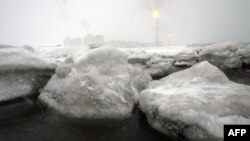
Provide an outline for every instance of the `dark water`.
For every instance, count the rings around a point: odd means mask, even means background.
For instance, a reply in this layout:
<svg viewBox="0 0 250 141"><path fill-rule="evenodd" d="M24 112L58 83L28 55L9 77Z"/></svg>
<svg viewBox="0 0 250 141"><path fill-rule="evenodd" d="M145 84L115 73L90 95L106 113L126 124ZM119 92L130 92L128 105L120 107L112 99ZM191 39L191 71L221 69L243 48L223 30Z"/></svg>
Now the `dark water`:
<svg viewBox="0 0 250 141"><path fill-rule="evenodd" d="M45 112L38 106L25 101L20 100L14 103L1 105L0 110L0 141L141 141L151 141L155 140L160 141L166 140L166 138L154 130L148 125L144 115L137 110L132 118L124 121L110 122L106 124L94 123L80 123L73 121L67 121L63 119L52 113Z"/></svg>
<svg viewBox="0 0 250 141"><path fill-rule="evenodd" d="M164 141L169 140L151 128L148 124L144 115L137 110L136 109L132 118L122 122L109 122L106 124L95 124L94 122L84 123L73 122L65 120L60 118L56 115L52 113L45 112L41 107L37 105L35 101L31 101L27 100L19 100L12 102L4 103L0 105L0 141ZM250 70L229 70L224 72L229 78L231 80L240 83L250 85Z"/></svg>
<svg viewBox="0 0 250 141"><path fill-rule="evenodd" d="M242 84L249 85L250 85L250 68L245 68L247 69L241 69L229 70L225 70L224 72L231 81Z"/></svg>

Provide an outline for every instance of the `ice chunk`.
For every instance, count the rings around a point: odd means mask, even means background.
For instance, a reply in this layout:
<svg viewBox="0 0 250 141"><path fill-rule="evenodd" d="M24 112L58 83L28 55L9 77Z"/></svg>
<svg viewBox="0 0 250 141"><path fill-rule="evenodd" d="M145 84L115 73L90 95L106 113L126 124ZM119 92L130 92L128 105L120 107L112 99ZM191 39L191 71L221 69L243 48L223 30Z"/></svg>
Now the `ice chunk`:
<svg viewBox="0 0 250 141"><path fill-rule="evenodd" d="M241 59L243 63L243 65L247 66L245 67L250 67L250 45L246 45L248 46L240 47L239 49L237 53L237 54Z"/></svg>
<svg viewBox="0 0 250 141"><path fill-rule="evenodd" d="M225 42L227 43L222 43L210 45L205 47L201 50L199 54L200 60L201 61L207 60L208 61L216 66L224 69L239 68L243 65L242 64L240 57L237 54L238 49L242 46L243 46L242 44L233 42Z"/></svg>
<svg viewBox="0 0 250 141"><path fill-rule="evenodd" d="M144 71L127 63L129 62L126 54L116 49L116 48L103 47L101 48L93 49L85 54L76 61L70 61L59 65L55 74L48 83L39 97L40 101L61 114L69 117L93 119L112 118L110 119L119 118L125 118L130 116L134 107L138 100L138 95L141 90L145 88L151 79L150 76L143 72Z"/></svg>
<svg viewBox="0 0 250 141"><path fill-rule="evenodd" d="M27 96L33 94L37 94L39 91L45 84L51 76L54 71L56 66L48 61L42 58L34 52L33 48L29 46L17 47L10 46L6 45L0 45L0 102L3 101L10 100L15 98Z"/></svg>
<svg viewBox="0 0 250 141"><path fill-rule="evenodd" d="M146 62L149 61L152 55L151 55L148 53L144 51L139 51L137 52L136 52L129 54L128 61L129 63L133 64L137 63L144 64L148 63Z"/></svg>
<svg viewBox="0 0 250 141"><path fill-rule="evenodd" d="M223 124L250 124L250 87L245 85L239 84L232 82L216 67L205 61L201 62L188 69L174 73L158 81L154 81L149 84L148 88L140 93L139 102L140 108L147 116L148 121L152 127L169 136L176 138L182 138L190 140L215 140L223 138Z"/></svg>
<svg viewBox="0 0 250 141"><path fill-rule="evenodd" d="M42 58L38 55L31 49L26 46L22 47L3 46L0 49L0 72L16 71L27 70L54 70L56 66L52 63L51 62Z"/></svg>

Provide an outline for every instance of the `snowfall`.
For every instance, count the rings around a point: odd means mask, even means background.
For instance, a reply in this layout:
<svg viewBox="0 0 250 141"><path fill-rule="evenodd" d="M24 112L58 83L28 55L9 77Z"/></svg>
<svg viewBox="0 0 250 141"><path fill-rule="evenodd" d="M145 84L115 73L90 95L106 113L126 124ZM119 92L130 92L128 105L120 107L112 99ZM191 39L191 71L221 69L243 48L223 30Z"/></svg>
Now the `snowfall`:
<svg viewBox="0 0 250 141"><path fill-rule="evenodd" d="M246 68L250 68L250 45L246 45L238 42L226 42L197 47L177 46L143 47L135 47L125 48L106 46L93 49L80 46L44 47L16 46L0 45L0 102L10 101L20 97L33 96L38 97L38 101L52 111L66 118L74 118L83 120L88 119L125 119L131 117L135 108L141 110L146 116L150 126L161 133L170 138L184 140L223 140L223 124L250 124L250 86L230 81L224 73L225 70L230 70Z"/></svg>

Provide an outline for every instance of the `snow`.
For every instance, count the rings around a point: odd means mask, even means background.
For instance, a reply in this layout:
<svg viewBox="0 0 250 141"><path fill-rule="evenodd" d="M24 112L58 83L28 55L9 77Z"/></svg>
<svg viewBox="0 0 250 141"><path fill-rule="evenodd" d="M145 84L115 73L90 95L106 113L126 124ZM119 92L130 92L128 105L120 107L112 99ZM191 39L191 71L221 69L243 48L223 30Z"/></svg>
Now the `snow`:
<svg viewBox="0 0 250 141"><path fill-rule="evenodd" d="M198 61L198 56L197 52L193 49L189 49L191 50L184 50L175 55L174 58L177 62L180 61L188 61L186 62L191 61Z"/></svg>
<svg viewBox="0 0 250 141"><path fill-rule="evenodd" d="M128 62L135 66L139 67L144 70L147 73L153 77L163 77L173 72L184 69L187 66L193 65L193 62L177 62L176 64L177 68L174 66L175 62L173 62L173 57L177 55L182 52L191 52L197 48L188 48L185 46L167 46L153 47L155 46L149 47L121 47L117 46L114 48L116 48L125 52L128 56ZM52 61L59 63L63 62L67 57L71 57L76 61L84 54L90 50L86 47L82 46L62 46L58 47L40 47L42 48L37 47L36 49L40 54L46 58L48 58ZM151 62L158 59L160 61L156 62ZM109 46L104 46L107 47L111 47ZM179 66L181 67L183 68L179 68ZM171 59L171 61L168 60Z"/></svg>
<svg viewBox="0 0 250 141"><path fill-rule="evenodd" d="M0 75L0 102L10 100L19 97L23 97L28 95L32 92L33 88L32 79L34 77L30 77L20 74L6 74L4 75Z"/></svg>
<svg viewBox="0 0 250 141"><path fill-rule="evenodd" d="M48 60L46 60L41 57L31 50L26 47L3 47L1 48L0 49L0 72L15 70L39 69L39 70L48 69L55 69L55 64L52 63Z"/></svg>
<svg viewBox="0 0 250 141"><path fill-rule="evenodd" d="M146 64L147 62L148 61L149 61L152 56L153 55L149 54L145 51L140 51L130 54L128 59L129 63L134 64L138 63L141 64Z"/></svg>
<svg viewBox="0 0 250 141"><path fill-rule="evenodd" d="M216 67L212 65L208 62L204 61L188 69L174 73L158 81L154 81L149 84L148 88L140 93L139 102L140 108L147 116L150 125L157 130L169 136L176 137L176 138L182 136L186 139L191 140L205 140L209 139L214 140L223 138L223 124L250 124L250 103L249 105L250 97L250 87L245 85L239 84L229 81L225 74Z"/></svg>
<svg viewBox="0 0 250 141"><path fill-rule="evenodd" d="M229 69L236 68L241 68L242 64L242 62L239 55L237 55L237 51L245 45L235 42L224 42L226 43L222 43L210 45L203 48L202 49L199 54L200 60L202 61L206 60L215 65L221 68Z"/></svg>
<svg viewBox="0 0 250 141"><path fill-rule="evenodd" d="M250 46L246 46L243 44L236 42L223 42L225 43L210 44L206 46L202 47L197 47L175 46L148 47L120 48L124 51L129 55L129 63L139 67L154 78L161 78L170 74L177 71L185 69L194 65L202 61L208 61L223 70L228 69L241 68L243 64L243 66L250 66L249 48ZM170 63L170 59L174 60ZM163 62L169 62L165 64ZM152 61L157 60L159 61Z"/></svg>
<svg viewBox="0 0 250 141"><path fill-rule="evenodd" d="M240 47L237 53L238 57L239 55L244 65L249 66L250 66L250 45L249 45L242 47L243 46Z"/></svg>
<svg viewBox="0 0 250 141"><path fill-rule="evenodd" d="M144 51L147 53L152 54L161 54L168 55L168 56L177 54L182 51L187 50L191 50L194 48L189 48L185 46L155 46L151 47L137 47L123 48L119 48L122 50L126 52L132 52L130 53Z"/></svg>
<svg viewBox="0 0 250 141"><path fill-rule="evenodd" d="M55 63L59 63L64 62L64 60L68 57L75 57L72 59L76 59L84 53L88 51L90 49L81 45L76 45L74 46L38 46L34 47L36 52L41 56L44 58L46 58L51 61Z"/></svg>
<svg viewBox="0 0 250 141"><path fill-rule="evenodd" d="M142 69L152 77L155 78L161 78L166 76L174 72L185 69L185 68L197 63L198 57L196 52L196 48L188 48L185 46L162 46L158 47L149 47L139 48L141 47L126 48L120 49L126 52L129 56L128 58L129 62L130 63L141 68ZM185 61L187 62L182 62Z"/></svg>
<svg viewBox="0 0 250 141"><path fill-rule="evenodd" d="M27 46L21 47L17 47L5 45L1 45L0 48L0 102L10 100L21 97L27 96L32 94L36 94L44 85L54 71L56 66L48 60L44 59L38 55L36 53L32 47Z"/></svg>
<svg viewBox="0 0 250 141"><path fill-rule="evenodd" d="M67 58L65 62L59 65L55 74L48 83L39 97L39 100L50 108L65 116L69 117L80 118L94 119L111 118L111 119L118 118L126 118L131 116L134 107L138 100L138 93L145 88L151 79L150 76L145 73L141 69L128 64L128 59L125 53L115 48L102 47L100 48L94 49L82 54L82 56L77 59Z"/></svg>
<svg viewBox="0 0 250 141"><path fill-rule="evenodd" d="M163 58L173 58L175 61L173 65L177 67L183 67L187 66L190 67L198 62L206 60L215 65L223 69L240 68L242 65L242 63L249 65L249 47L237 42L223 42L225 43L210 44L206 46L200 47L175 46L160 46L154 47L156 46L148 47L122 47L116 46L118 49L123 51L128 54L128 59L131 64L139 66L143 69L147 68L148 65L144 65L153 57L156 56L160 56ZM75 59L90 49L81 45L76 46L72 46L50 47L36 47L36 51L46 58L48 58L52 61L59 63L64 61L64 59L71 56Z"/></svg>

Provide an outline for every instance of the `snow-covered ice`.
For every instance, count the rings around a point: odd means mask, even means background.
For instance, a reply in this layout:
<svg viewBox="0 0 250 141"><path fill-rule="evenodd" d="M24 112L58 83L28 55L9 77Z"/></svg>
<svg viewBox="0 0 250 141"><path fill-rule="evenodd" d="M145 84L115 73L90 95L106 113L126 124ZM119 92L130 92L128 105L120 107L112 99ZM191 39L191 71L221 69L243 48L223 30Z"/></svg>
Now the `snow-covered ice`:
<svg viewBox="0 0 250 141"><path fill-rule="evenodd" d="M158 47L147 47L141 48L140 47L126 48L121 50L125 51L129 56L129 63L130 63L143 69L143 70L154 78L161 78L170 74L177 71L182 70L193 65L197 63L198 57L196 53L196 48L189 48L185 46L162 46Z"/></svg>
<svg viewBox="0 0 250 141"><path fill-rule="evenodd" d="M205 46L207 47L202 48L202 49L199 53L200 61L202 61L206 60L215 65L221 68L227 69L236 68L241 68L242 64L241 58L240 57L237 53L238 49L245 45L235 42L224 42L226 43L221 43Z"/></svg>
<svg viewBox="0 0 250 141"><path fill-rule="evenodd" d="M247 66L245 67L250 67L250 45L246 45L248 46L240 46L240 48L238 50L237 55L241 58L243 65Z"/></svg>
<svg viewBox="0 0 250 141"><path fill-rule="evenodd" d="M212 44L202 47L197 47L175 46L148 47L143 48L141 47L127 48L121 49L129 54L129 63L137 66L143 69L146 73L150 74L154 78L161 78L170 74L177 71L185 69L194 65L202 61L209 61L209 62L223 70L228 69L240 68L243 66L250 66L250 56L249 54L250 48L249 44L248 46L237 42L226 42L222 43ZM158 61L151 61L153 60L160 60ZM172 59L174 61L168 61ZM169 62L165 64L163 62Z"/></svg>
<svg viewBox="0 0 250 141"><path fill-rule="evenodd" d="M64 63L59 64L56 70L56 74L51 79L45 87L39 97L39 100L50 108L58 112L63 115L70 117L92 119L96 119L109 118L113 119L130 117L133 109L138 100L139 92L145 88L151 79L151 77L145 73L139 67L135 67L128 63L127 55L123 52L115 48L103 47L101 48L94 49L82 54L82 56L76 61L72 58L67 58Z"/></svg>
<svg viewBox="0 0 250 141"><path fill-rule="evenodd" d="M4 101L37 93L43 87L54 71L56 67L56 65L47 60L44 59L35 53L32 47L25 46L23 47L14 47L5 45L1 45L0 48L0 102Z"/></svg>
<svg viewBox="0 0 250 141"><path fill-rule="evenodd" d="M174 73L158 81L154 81L150 82L148 88L140 93L139 101L140 109L146 114L149 124L154 128L170 137L192 140L222 140L223 136L223 124L250 124L250 92L250 86L235 83L231 81L216 67L206 61L201 62L188 69Z"/></svg>
<svg viewBox="0 0 250 141"><path fill-rule="evenodd" d="M192 49L188 50L186 50L182 51L174 56L174 60L175 60L174 66L179 67L190 67L197 63L199 59L197 51L194 49L190 50Z"/></svg>
<svg viewBox="0 0 250 141"><path fill-rule="evenodd" d="M44 58L46 58L53 62L58 63L64 62L64 60L68 57L74 57L74 59L76 59L80 56L85 53L90 49L82 45L76 45L74 46L41 46L36 46L34 47L36 52L41 56Z"/></svg>
<svg viewBox="0 0 250 141"><path fill-rule="evenodd" d="M33 51L32 46L31 48L23 47L5 46L1 46L0 49L0 72L2 72L7 71L5 72L12 71L26 70L39 69L37 70L55 69L55 64L50 62L50 61L43 58Z"/></svg>
<svg viewBox="0 0 250 141"><path fill-rule="evenodd" d="M190 48L185 46L185 45L181 46L160 46L144 47L131 47L125 48L127 47L121 48L120 49L126 52L131 52L129 53L144 51L147 53L152 54L162 54L170 56L172 55L173 56L185 50L191 50L195 48Z"/></svg>

